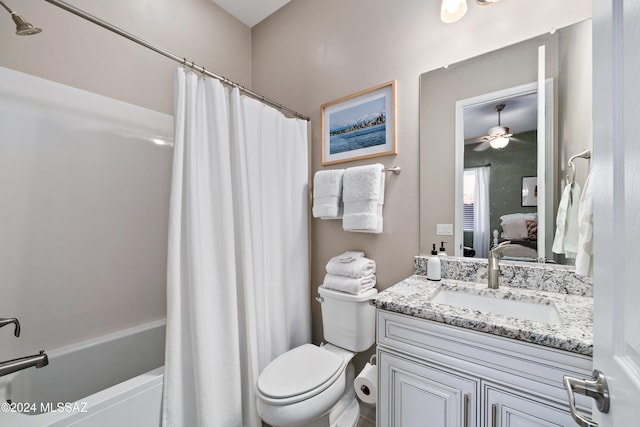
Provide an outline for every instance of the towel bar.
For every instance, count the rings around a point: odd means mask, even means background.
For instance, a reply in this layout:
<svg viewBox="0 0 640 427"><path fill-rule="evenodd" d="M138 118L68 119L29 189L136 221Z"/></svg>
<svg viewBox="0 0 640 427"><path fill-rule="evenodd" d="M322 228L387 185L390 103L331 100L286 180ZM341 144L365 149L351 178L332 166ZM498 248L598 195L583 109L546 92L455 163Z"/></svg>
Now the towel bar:
<svg viewBox="0 0 640 427"><path fill-rule="evenodd" d="M393 166L395 167L384 168L383 171L386 172L392 172L396 175L399 175L401 171L401 168L398 166Z"/></svg>

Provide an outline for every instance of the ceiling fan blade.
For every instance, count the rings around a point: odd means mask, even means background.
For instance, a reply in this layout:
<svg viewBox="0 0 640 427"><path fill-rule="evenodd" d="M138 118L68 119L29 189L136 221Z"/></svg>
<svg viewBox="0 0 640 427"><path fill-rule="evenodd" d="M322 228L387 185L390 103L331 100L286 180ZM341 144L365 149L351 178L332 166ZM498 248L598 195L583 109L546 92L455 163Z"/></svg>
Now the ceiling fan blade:
<svg viewBox="0 0 640 427"><path fill-rule="evenodd" d="M492 138L488 136L479 136L481 137L470 138L465 140L464 143L466 145L471 144L475 144L488 141L488 140Z"/></svg>
<svg viewBox="0 0 640 427"><path fill-rule="evenodd" d="M477 146L472 149L474 151L484 151L490 148L491 147L490 142L491 141L486 141L479 143Z"/></svg>

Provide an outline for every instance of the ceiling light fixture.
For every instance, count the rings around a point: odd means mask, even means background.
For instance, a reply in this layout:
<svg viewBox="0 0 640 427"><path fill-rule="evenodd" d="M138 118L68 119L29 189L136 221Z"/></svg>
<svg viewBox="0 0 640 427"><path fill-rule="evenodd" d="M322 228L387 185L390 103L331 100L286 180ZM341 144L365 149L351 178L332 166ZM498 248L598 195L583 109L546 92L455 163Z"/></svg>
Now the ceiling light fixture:
<svg viewBox="0 0 640 427"><path fill-rule="evenodd" d="M468 8L466 0L442 0L441 7L441 18L442 22L447 23L452 23L456 22L462 18L466 13ZM483 6L490 5L500 0L476 0L476 4Z"/></svg>
<svg viewBox="0 0 640 427"><path fill-rule="evenodd" d="M490 143L491 147L495 149L501 149L506 147L510 141L508 137L502 136L496 138L491 140Z"/></svg>
<svg viewBox="0 0 640 427"><path fill-rule="evenodd" d="M508 138L513 135L509 133L509 128L507 127L501 126L501 111L505 109L505 104L499 104L494 107L494 109L498 114L498 126L492 127L489 131L489 137L492 138L489 142L490 146L495 149L501 149L505 147L509 144L510 139Z"/></svg>
<svg viewBox="0 0 640 427"><path fill-rule="evenodd" d="M442 0L441 9L441 18L442 22L447 23L453 23L461 19L466 13L468 8L466 0Z"/></svg>

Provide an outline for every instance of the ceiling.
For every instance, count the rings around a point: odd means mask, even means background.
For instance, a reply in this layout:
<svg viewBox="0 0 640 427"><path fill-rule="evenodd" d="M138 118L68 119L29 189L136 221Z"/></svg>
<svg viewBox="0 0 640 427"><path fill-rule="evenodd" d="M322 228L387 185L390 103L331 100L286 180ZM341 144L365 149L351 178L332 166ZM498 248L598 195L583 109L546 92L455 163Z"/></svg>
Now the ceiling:
<svg viewBox="0 0 640 427"><path fill-rule="evenodd" d="M279 9L291 0L211 0L242 22L248 26L252 27Z"/></svg>
<svg viewBox="0 0 640 427"><path fill-rule="evenodd" d="M501 125L509 127L511 133L516 134L537 129L537 93L500 100L464 108L464 140L487 135L488 129L498 125L498 115L495 109L495 104L505 104L505 108L501 113Z"/></svg>

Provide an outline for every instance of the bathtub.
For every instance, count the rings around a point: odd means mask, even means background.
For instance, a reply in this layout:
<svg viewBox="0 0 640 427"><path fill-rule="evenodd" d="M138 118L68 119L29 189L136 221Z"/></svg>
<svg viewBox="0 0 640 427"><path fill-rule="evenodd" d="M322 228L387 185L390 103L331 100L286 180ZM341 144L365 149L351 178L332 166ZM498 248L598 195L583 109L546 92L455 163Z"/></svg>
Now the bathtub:
<svg viewBox="0 0 640 427"><path fill-rule="evenodd" d="M0 426L40 427L47 426L108 427L115 426L158 427L160 423L164 364L165 320L161 320L49 351L49 365L39 369L31 368L0 378Z"/></svg>

